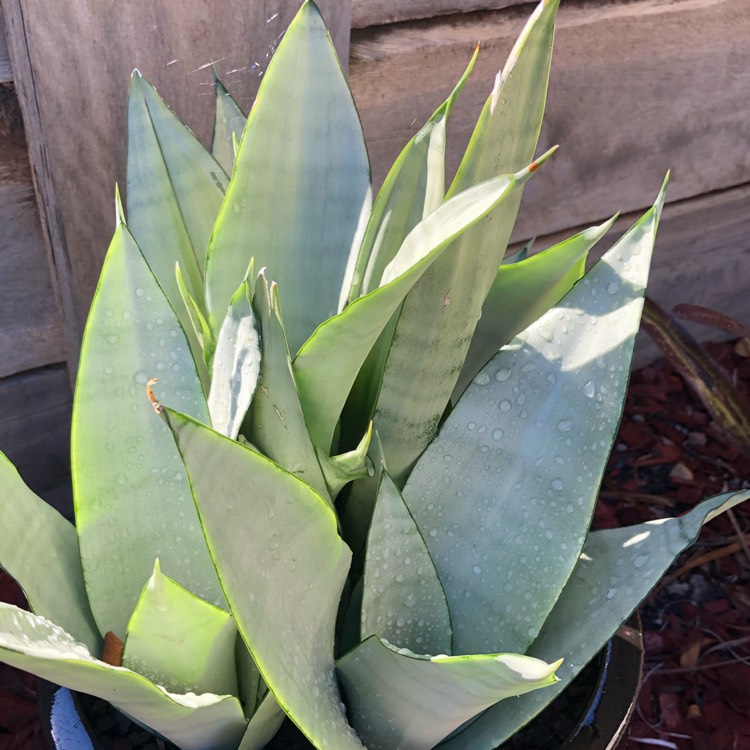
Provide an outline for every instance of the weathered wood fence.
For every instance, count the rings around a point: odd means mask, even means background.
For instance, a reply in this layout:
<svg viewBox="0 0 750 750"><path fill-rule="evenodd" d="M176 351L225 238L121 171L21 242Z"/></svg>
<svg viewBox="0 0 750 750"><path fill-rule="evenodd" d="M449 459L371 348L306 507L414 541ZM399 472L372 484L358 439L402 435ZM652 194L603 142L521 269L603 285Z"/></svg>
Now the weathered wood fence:
<svg viewBox="0 0 750 750"><path fill-rule="evenodd" d="M73 0L0 0L5 30L0 35L0 447L17 463L28 482L54 502L67 497L67 448L71 393L69 372L74 372L84 320L112 229L114 180L124 181L125 98L129 74L137 66L202 140L208 140L213 101L207 64L214 62L237 100L249 108L268 58L301 0L227 0L219 6L194 0L133 0L127 3L80 3ZM668 168L673 174L653 268L651 294L666 306L685 301L713 306L750 323L750 0L562 0L546 121L539 146L563 145L542 176L529 184L514 241L536 236L541 249L568 232L622 211L613 233L621 231L652 201ZM477 40L482 42L480 61L452 116L448 168L455 169L477 114L517 34L534 6L521 0L330 0L320 2L349 75L368 141L377 186L400 149L447 94L463 70Z"/></svg>

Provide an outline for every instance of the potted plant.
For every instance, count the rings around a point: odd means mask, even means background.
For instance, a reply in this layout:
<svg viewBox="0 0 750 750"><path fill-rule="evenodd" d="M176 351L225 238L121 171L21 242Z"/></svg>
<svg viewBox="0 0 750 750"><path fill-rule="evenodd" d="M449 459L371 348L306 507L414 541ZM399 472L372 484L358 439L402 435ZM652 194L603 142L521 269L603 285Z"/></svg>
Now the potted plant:
<svg viewBox="0 0 750 750"><path fill-rule="evenodd" d="M235 124L242 116L220 86L213 150L207 153L136 71L128 104L127 215L117 198L117 224L87 323L76 386L72 433L72 467L76 516L75 528L27 489L6 459L0 463L3 486L0 563L25 589L33 613L0 604L0 659L61 685L106 699L134 720L182 748L262 748L274 736L286 714L319 750L432 748L490 750L514 734L562 691L608 640L708 519L749 497L747 492L713 497L682 517L623 529L587 532L598 488L620 417L664 188L651 209L584 275L585 255L612 224L593 227L534 257L502 262L524 186L550 154L532 160L544 108L557 2L543 0L530 19L487 101L456 177L446 192L443 165L446 119L468 74L401 153L372 207L367 156L356 110L321 16L312 1L304 3L272 60L239 144Z"/></svg>

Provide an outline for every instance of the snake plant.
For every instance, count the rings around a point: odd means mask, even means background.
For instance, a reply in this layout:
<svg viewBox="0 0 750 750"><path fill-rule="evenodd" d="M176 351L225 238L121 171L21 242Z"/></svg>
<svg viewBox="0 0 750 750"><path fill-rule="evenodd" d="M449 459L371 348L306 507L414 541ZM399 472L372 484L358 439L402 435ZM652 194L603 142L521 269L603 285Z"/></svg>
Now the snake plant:
<svg viewBox="0 0 750 750"><path fill-rule="evenodd" d="M612 225L606 221L532 257L502 262L525 185L550 154L534 159L545 101L558 0L543 0L531 16L484 106L456 177L445 183L446 121L475 60L449 97L404 148L372 204L369 164L356 108L317 7L305 2L275 53L247 121L220 83L212 150L207 152L136 71L128 102L127 212L118 199L116 228L87 323L75 393L71 441L76 527L31 493L7 459L0 460L0 563L24 587L32 612L0 604L0 659L76 690L98 695L181 748L262 748L288 715L319 750L492 749L519 729L564 689L647 594L677 554L694 540L703 522L748 497L748 493L715 496L681 517L619 530L589 531L594 502L619 421L664 188L651 209L584 275L585 255ZM122 657L102 655L102 642L124 641Z"/></svg>

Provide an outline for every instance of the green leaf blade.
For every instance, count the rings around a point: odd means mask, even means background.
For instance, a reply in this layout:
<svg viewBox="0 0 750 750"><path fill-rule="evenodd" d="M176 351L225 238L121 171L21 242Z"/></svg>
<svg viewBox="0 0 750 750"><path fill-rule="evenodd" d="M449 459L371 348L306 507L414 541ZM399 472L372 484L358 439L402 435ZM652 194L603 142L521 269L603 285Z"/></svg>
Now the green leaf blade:
<svg viewBox="0 0 750 750"><path fill-rule="evenodd" d="M522 194L520 189L511 199L500 204L490 215L459 238L452 252L443 256L418 283L405 300L382 373L374 419L383 443L391 474L398 485L402 485L412 466L434 435L457 381L484 300L496 275L513 228ZM558 0L540 4L526 25L482 113L448 196L454 196L479 183L500 174L518 171L531 162L536 148L545 102ZM402 383L417 380L429 382L429 386L406 396Z"/></svg>
<svg viewBox="0 0 750 750"><path fill-rule="evenodd" d="M173 431L190 479L206 538L237 626L269 689L286 712L316 746L332 750L363 749L344 716L334 675L333 644L337 607L352 555L337 533L336 515L325 500L300 480L256 452L222 436L191 419L167 409L162 413ZM250 576L248 571L264 571Z"/></svg>
<svg viewBox="0 0 750 750"><path fill-rule="evenodd" d="M323 496L329 498L326 481L307 427L289 356L285 330L282 320L277 286L266 279L262 271L258 277L253 304L261 335L261 351L260 372L257 393L252 402L242 429L244 436L265 455L308 484Z"/></svg>
<svg viewBox="0 0 750 750"><path fill-rule="evenodd" d="M36 614L60 623L62 627L90 649L99 649L101 639L92 615L85 588L76 531L71 523L27 487L14 467L4 454L0 453L0 484L3 488L3 499L0 514L0 566L20 584L32 609Z"/></svg>
<svg viewBox="0 0 750 750"><path fill-rule="evenodd" d="M294 370L311 436L316 445L324 451L330 446L335 427L352 386L372 347L405 297L428 269L466 227L479 220L516 189L519 176L508 175L496 178L458 196L443 205L418 224L403 243L398 253L384 270L380 288L357 299L342 312L320 325L298 353L294 361Z"/></svg>
<svg viewBox="0 0 750 750"><path fill-rule="evenodd" d="M143 675L169 692L226 695L239 695L235 668L235 650L237 631L231 616L225 611L203 601L163 574L157 561L152 575L144 589L129 622L122 666Z"/></svg>
<svg viewBox="0 0 750 750"><path fill-rule="evenodd" d="M124 668L112 666L94 658L85 647L52 622L4 603L0 603L0 660L17 668L28 671L57 684L102 698L186 750L204 750L209 747L219 750L235 750L245 730L246 723L238 700L232 696L170 694L141 675Z"/></svg>
<svg viewBox="0 0 750 750"><path fill-rule="evenodd" d="M223 317L230 297L242 280L251 256L279 284L290 348L295 352L320 323L336 313L349 256L363 220L369 215L371 196L369 168L361 127L354 104L322 17L313 3L305 3L289 27L264 76L255 105L251 111L237 158L232 182L212 238L207 267L207 298L210 322L215 329Z"/></svg>
<svg viewBox="0 0 750 750"><path fill-rule="evenodd" d="M227 313L218 335L212 365L212 376L208 399L208 405L213 428L235 440L252 399L259 378L261 353L255 318L251 305L251 294L247 278L232 297Z"/></svg>
<svg viewBox="0 0 750 750"><path fill-rule="evenodd" d="M616 217L601 225L590 228L530 258L523 258L513 263L501 265L483 306L481 317L475 329L462 371L453 393L452 402L456 402L471 380L497 351L559 301L584 274L586 257L589 251L610 229Z"/></svg>
<svg viewBox="0 0 750 750"><path fill-rule="evenodd" d="M178 320L130 233L120 224L109 249L84 335L73 411L71 462L78 535L88 596L101 633L112 631L123 637L133 608L158 556L179 583L207 601L222 606L224 600L203 538L185 474L170 432L155 415L146 397L146 384L154 375L160 377L159 394L205 422L209 420L205 397L187 341Z"/></svg>
<svg viewBox="0 0 750 750"><path fill-rule="evenodd" d="M211 152L213 157L222 167L228 176L232 174L234 165L234 139L241 140L246 121L246 117L235 100L218 77L216 70L212 69L216 101L215 117Z"/></svg>
<svg viewBox="0 0 750 750"><path fill-rule="evenodd" d="M389 172L377 197L362 241L349 295L349 302L379 287L384 269L396 255L404 240L415 226L441 204L445 195L445 156L446 126L449 113L472 70L478 54L478 47L466 70L449 97L404 148Z"/></svg>
<svg viewBox="0 0 750 750"><path fill-rule="evenodd" d="M433 654L451 654L452 631L449 612L443 589L424 541L397 488L385 470L382 477L368 538L365 567L361 624L361 636L363 640L371 635L376 635L398 648L407 648L418 653Z"/></svg>
<svg viewBox="0 0 750 750"><path fill-rule="evenodd" d="M750 498L750 491L726 493L707 500L680 518L661 519L636 526L591 532L575 569L538 637L529 650L529 654L542 659L555 652L566 659L558 673L560 681L548 691L527 695L493 707L462 732L440 745L441 750L493 750L529 721L556 697L597 653L658 582L678 555L695 541L702 525L723 512Z"/></svg>
<svg viewBox="0 0 750 750"><path fill-rule="evenodd" d="M620 419L656 229L664 199L665 184L655 205L561 301L497 354L474 380L414 469L403 495L422 532L445 587L454 628L455 653L495 652L502 648L523 653L536 636L576 563L591 517L602 477ZM466 496L467 502L455 504L454 497Z"/></svg>
<svg viewBox="0 0 750 750"><path fill-rule="evenodd" d="M551 664L529 657L512 654L497 654L455 657L438 656L434 657L418 656L405 650L398 650L373 636L360 644L338 662L337 667L352 723L366 743L369 750L430 750L442 739L471 718L499 701L554 684L558 662Z"/></svg>

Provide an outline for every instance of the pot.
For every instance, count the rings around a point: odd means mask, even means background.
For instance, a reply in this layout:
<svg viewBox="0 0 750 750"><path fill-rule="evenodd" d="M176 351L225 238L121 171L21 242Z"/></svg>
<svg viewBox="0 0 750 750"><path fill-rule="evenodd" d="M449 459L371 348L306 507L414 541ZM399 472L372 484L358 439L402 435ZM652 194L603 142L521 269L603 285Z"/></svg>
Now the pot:
<svg viewBox="0 0 750 750"><path fill-rule="evenodd" d="M526 727L504 745L502 750L549 750L556 747L560 750L615 750L624 744L628 725L636 704L643 666L643 641L639 618L637 614L620 628L597 657L553 703ZM114 709L108 709L105 715L95 716L103 704L39 679L38 693L42 728L50 750L104 750L135 747L145 750L161 750L174 746L150 735ZM267 750L308 750L312 747L288 719ZM116 739L100 737L94 726L115 728L119 735ZM557 741L551 737L550 731L558 736Z"/></svg>

